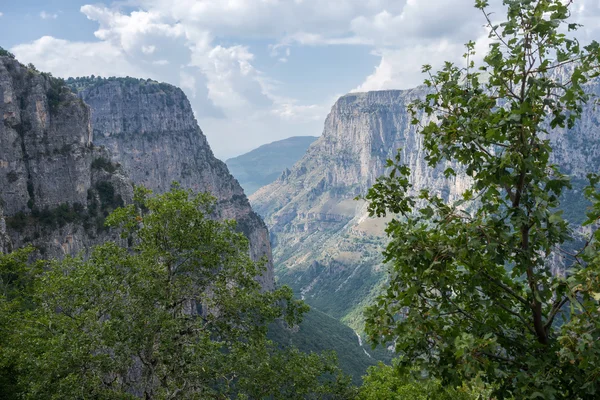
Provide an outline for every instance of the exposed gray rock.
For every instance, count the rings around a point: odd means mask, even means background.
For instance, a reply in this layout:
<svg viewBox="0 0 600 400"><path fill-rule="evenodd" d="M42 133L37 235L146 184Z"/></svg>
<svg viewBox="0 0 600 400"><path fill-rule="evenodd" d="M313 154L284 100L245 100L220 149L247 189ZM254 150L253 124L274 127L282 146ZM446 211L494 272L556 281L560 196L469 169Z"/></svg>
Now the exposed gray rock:
<svg viewBox="0 0 600 400"><path fill-rule="evenodd" d="M448 164L432 169L425 164L422 138L412 124L406 106L417 98L423 98L427 93L425 86L409 90L396 90L349 94L340 98L333 107L325 122L323 134L308 150L302 159L282 174L278 180L260 189L250 197L253 206L265 219L271 231L277 276L281 282L289 284L310 304L338 318L343 319L356 329L361 329L359 315L369 297L375 292L382 277L382 258L380 254L386 242L384 229L388 219L368 218L365 202L353 199L365 193L378 177L384 174L386 159L393 158L398 149L402 148L402 159L411 169L411 181L416 191L425 188L441 193L448 201L454 199L470 186L470 181L464 174L447 180L442 173ZM600 126L599 115L594 105L587 105L581 120L573 130L556 129L548 136L554 148L553 160L577 180L582 181L585 173L598 170L600 163ZM599 80L588 85L589 91L600 95ZM421 116L422 123L430 122Z"/></svg>
<svg viewBox="0 0 600 400"><path fill-rule="evenodd" d="M10 239L8 235L6 227L6 223L3 212L3 208L0 203L0 253L5 253L10 251L12 247L11 244Z"/></svg>
<svg viewBox="0 0 600 400"><path fill-rule="evenodd" d="M55 217L59 214L58 209L67 210L77 209L81 218L85 215L90 224L98 222L91 214L90 206L99 200L98 184L111 190L115 198L126 201L131 199L132 189L126 178L118 172L95 171L92 165L94 159L107 156L106 151L93 147L89 108L66 88L61 81L28 68L10 57L0 57L0 114L3 120L0 126L0 196L13 246L19 247L26 243L34 243L47 257L62 257L67 254L75 254L111 237L91 226L84 227L82 223Z"/></svg>
<svg viewBox="0 0 600 400"><path fill-rule="evenodd" d="M238 182L232 177L224 163L214 157L206 138L198 126L188 99L181 90L173 86L148 80L126 79L94 80L91 85L83 86L76 81L70 81L71 85L81 89L79 96L91 107L94 144L107 147L113 162L120 164L127 175L136 184L145 186L158 193L168 191L175 180L183 187L198 192L209 192L217 198L217 211L220 218L237 220L239 229L249 238L252 258L268 257L267 269L260 281L264 288L271 289L274 285L271 250L268 231L263 221L252 209Z"/></svg>

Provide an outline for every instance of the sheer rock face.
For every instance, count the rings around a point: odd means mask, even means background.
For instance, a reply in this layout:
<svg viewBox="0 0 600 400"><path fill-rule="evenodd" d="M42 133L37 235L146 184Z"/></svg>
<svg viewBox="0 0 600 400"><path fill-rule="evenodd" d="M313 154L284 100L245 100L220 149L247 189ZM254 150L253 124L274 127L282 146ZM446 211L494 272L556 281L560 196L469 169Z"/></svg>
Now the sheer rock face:
<svg viewBox="0 0 600 400"><path fill-rule="evenodd" d="M336 199L343 201L364 193L384 172L387 158L393 158L399 148L403 149L402 158L412 169L411 180L416 186L448 190L447 196L453 196L461 192L467 182L463 176L449 182L441 174L445 166L432 169L427 166L423 157L423 142L410 122L411 118L406 109L407 105L415 99L426 94L426 89L419 88L405 91L384 91L348 94L337 101L326 120L323 134L308 150L304 157L289 171L285 171L278 181L259 190L250 198L256 210L263 215L285 221L292 212L307 214L306 218L322 218L322 214L328 214L333 218L334 214L313 208L323 194L333 194ZM354 216L354 210L339 216Z"/></svg>
<svg viewBox="0 0 600 400"><path fill-rule="evenodd" d="M264 256L268 258L267 270L260 279L262 286L267 289L274 288L274 282L271 251L268 231L263 221L252 209L238 182L232 177L224 163L215 158L204 135L198 126L189 102L184 93L179 89L170 85L151 81L126 79L100 81L82 90L79 96L91 107L94 144L107 147L113 162L119 163L135 184L143 185L158 193L168 191L175 180L183 187L198 192L209 191L217 198L217 213L220 218L238 220L238 228L249 238L251 255L256 260Z"/></svg>
<svg viewBox="0 0 600 400"><path fill-rule="evenodd" d="M8 215L26 210L28 201L32 198L38 207L53 206L67 201L85 203L87 198L87 189L91 181L91 169L86 161L90 158L92 138L89 123L89 110L75 96L71 96L52 109L47 94L51 86L50 80L39 74L31 73L16 61L3 57L0 62L0 104L3 123L0 127L0 169L0 181L4 189L2 194L5 202L5 211Z"/></svg>
<svg viewBox="0 0 600 400"><path fill-rule="evenodd" d="M3 208L1 204L0 205L0 253L5 253L10 251L12 246L11 247L10 239L7 232L6 227L6 222L4 217Z"/></svg>
<svg viewBox="0 0 600 400"><path fill-rule="evenodd" d="M358 317L357 307L362 308L361 302L371 295L381 276L381 251L386 242L384 230L387 219L373 219L368 217L365 202L353 200L358 195L365 194L368 189L385 171L385 160L392 157L402 148L402 161L411 168L411 182L416 190L427 188L442 194L447 200L456 199L470 184L469 178L461 174L451 179L444 178L442 173L448 164L432 169L425 164L422 138L411 123L411 118L405 107L415 99L425 97L427 88L420 87L412 90L353 93L341 97L333 107L325 122L323 134L308 150L303 158L275 182L260 189L250 197L254 209L264 217L271 231L277 276L284 283L288 283L312 305L352 324ZM581 120L573 130L556 129L548 135L554 148L553 158L565 172L582 179L588 171L597 170L600 163L600 124L598 111L590 104L585 109ZM588 86L590 91L600 95L600 86L596 80ZM422 123L430 122L421 115Z"/></svg>
<svg viewBox="0 0 600 400"><path fill-rule="evenodd" d="M96 186L102 182L111 187L115 194L125 200L131 197L131 184L117 171L111 174L93 169L91 164L95 158L106 156L106 152L93 146L89 108L66 88L61 93L61 85L58 80L29 69L12 58L0 56L0 115L2 119L0 126L0 197L6 219L0 220L0 238L3 231L10 236L14 247L19 247L28 242L43 248L46 257L61 257L67 254L73 255L103 240L93 229L84 229L81 224L67 223L55 229L40 223L40 218L30 217L37 212L51 211L62 205L80 205L86 214L90 202L97 198ZM17 230L7 219L17 214L22 217Z"/></svg>
<svg viewBox="0 0 600 400"><path fill-rule="evenodd" d="M172 86L148 81L128 79L102 81L82 91L79 97L61 86L60 81L30 69L10 57L0 57L0 114L3 120L0 126L0 233L0 250L8 251L11 241L15 248L29 242L43 249L44 257L61 257L74 254L109 239L118 239L113 234L97 227L108 208L104 208L106 202L125 203L132 201L132 182L146 186L160 193L168 190L174 180L195 191L210 191L218 199L217 210L220 218L237 219L239 228L249 238L252 258L258 259L265 255L269 260L267 270L260 280L265 289L274 288L274 282L268 231L259 216L253 212L239 184L229 173L225 164L215 158L196 122L190 104L182 91ZM61 208L67 206L79 210L78 220L55 222ZM121 167L103 168L104 163L94 163L100 159L117 161Z"/></svg>

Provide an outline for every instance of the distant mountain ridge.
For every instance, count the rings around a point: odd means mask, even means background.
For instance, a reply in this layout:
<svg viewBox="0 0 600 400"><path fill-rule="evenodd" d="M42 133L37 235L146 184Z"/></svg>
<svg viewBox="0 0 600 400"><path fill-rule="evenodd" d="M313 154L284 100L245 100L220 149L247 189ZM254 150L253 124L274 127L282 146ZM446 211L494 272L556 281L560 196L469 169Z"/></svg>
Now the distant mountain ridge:
<svg viewBox="0 0 600 400"><path fill-rule="evenodd" d="M247 153L227 160L226 163L232 175L239 181L240 185L244 188L244 192L249 196L261 187L269 184L276 180L285 170L292 167L304 154L308 148L319 137L307 136L296 136L263 145Z"/></svg>

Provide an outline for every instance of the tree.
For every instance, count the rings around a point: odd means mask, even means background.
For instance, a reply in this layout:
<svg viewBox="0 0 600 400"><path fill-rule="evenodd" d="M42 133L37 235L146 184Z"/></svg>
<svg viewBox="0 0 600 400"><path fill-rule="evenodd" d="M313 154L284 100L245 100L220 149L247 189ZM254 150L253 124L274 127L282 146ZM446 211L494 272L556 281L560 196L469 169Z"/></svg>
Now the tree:
<svg viewBox="0 0 600 400"><path fill-rule="evenodd" d="M266 337L268 324L281 317L290 324L298 323L307 306L293 298L288 286L264 292L255 278L262 273L265 263L255 263L249 258L247 238L235 231L235 222L212 220L214 200L207 194L196 194L177 188L163 195L150 198L148 190L137 188L134 204L115 210L107 219L108 225L120 229L130 247L109 242L95 248L88 260L79 257L50 262L46 269L35 274L31 290L24 291L13 285L11 298L3 295L1 304L27 298L30 307L2 308L2 331L6 342L8 365L17 378L9 382L22 398L42 399L73 398L123 399L128 398L160 399L295 398L338 398L352 392L331 356L279 351ZM297 390L291 390L295 384L302 384ZM20 268L27 264L20 258Z"/></svg>
<svg viewBox="0 0 600 400"><path fill-rule="evenodd" d="M373 366L368 369L368 373L364 378L363 384L360 388L358 396L358 400L428 400L432 399L441 400L476 400L480 398L478 393L474 394L472 389L464 388L443 388L439 380L422 376L419 371L408 371L400 366L396 365L391 366L380 363L376 366ZM485 391L481 390L482 395Z"/></svg>
<svg viewBox="0 0 600 400"><path fill-rule="evenodd" d="M546 136L550 129L572 127L581 113L581 105L588 100L584 83L597 75L600 58L598 42L583 46L571 35L580 26L568 22L570 3L558 0L504 0L508 19L502 24L492 23L487 1L477 0L476 5L486 18L492 42L481 66L475 66L475 43L467 43L465 68L448 62L437 74L425 65L430 95L410 107L414 125L422 120L433 121L420 127L428 164L433 167L445 162L452 166L445 170L446 178L464 172L473 182L460 201L446 203L439 195L423 189L416 194L410 183L410 169L398 158L389 162L390 174L379 179L368 193L371 215L383 216L388 212L400 215L387 226L391 240L384 254L390 265L389 286L367 313L367 330L374 343L394 343L402 364L416 366L454 386L483 372L499 398L595 398L599 395L600 313L600 290L597 235L592 237L582 251L567 255L574 263L566 273L554 274L552 256L573 239L571 228L558 210L561 195L570 188L570 179L550 162L551 149ZM596 206L590 211L588 225L599 217L598 197L593 185L586 192Z"/></svg>
<svg viewBox="0 0 600 400"><path fill-rule="evenodd" d="M35 277L41 272L41 262L29 263L29 258L34 250L31 246L6 255L0 253L0 392L5 400L19 399L17 371L18 367L16 361L19 355L18 349L13 348L10 339L15 316L24 314L22 313L31 308L34 288Z"/></svg>
<svg viewBox="0 0 600 400"><path fill-rule="evenodd" d="M10 58L13 59L15 58L14 54L6 50L0 46L0 56L5 56Z"/></svg>

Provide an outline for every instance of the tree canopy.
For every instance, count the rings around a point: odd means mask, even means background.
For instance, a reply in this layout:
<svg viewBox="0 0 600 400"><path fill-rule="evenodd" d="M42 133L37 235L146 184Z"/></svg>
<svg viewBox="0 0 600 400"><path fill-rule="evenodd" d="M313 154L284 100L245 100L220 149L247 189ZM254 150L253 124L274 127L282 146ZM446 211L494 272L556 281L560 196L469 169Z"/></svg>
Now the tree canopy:
<svg viewBox="0 0 600 400"><path fill-rule="evenodd" d="M402 365L413 365L448 384L457 385L482 374L499 398L597 398L600 392L600 270L597 232L588 237L580 250L565 252L566 243L573 247L574 232L559 210L561 195L571 187L570 178L551 162L550 129L572 128L581 112L583 103L590 100L585 88L586 81L598 75L599 47L596 41L584 46L573 36L579 25L569 22L571 2L556 0L505 0L506 21L494 23L487 1L477 0L490 32L491 46L480 64L476 64L475 42L467 43L464 66L447 63L435 74L430 66L424 66L430 94L410 107L414 125L419 125L428 164L433 167L446 162L446 178L465 173L472 185L458 200L448 202L438 193L424 189L418 192L411 185L410 170L399 157L389 163L390 171L369 190L370 214L380 216L390 213L398 215L387 227L390 242L385 253L390 269L388 287L367 313L367 330L374 343L394 343ZM593 176L586 192L592 204L586 224L593 228L600 214L599 197L595 188L598 179ZM562 253L570 267L557 271L556 256Z"/></svg>
<svg viewBox="0 0 600 400"><path fill-rule="evenodd" d="M265 264L253 262L249 256L247 239L235 230L235 222L212 219L214 201L208 194L196 194L177 188L165 194L153 197L144 188L137 188L134 204L115 210L107 219L107 224L122 232L123 244L107 242L95 248L89 258L76 257L58 261L29 263L30 248L0 258L0 392L14 394L15 398L47 399L74 398L122 399L127 398L165 399L292 398L344 398L350 396L349 380L338 371L334 355L303 354L294 349L280 350L266 338L268 324L281 318L291 325L298 323L307 306L293 298L289 287L264 292L255 278L262 273Z"/></svg>

